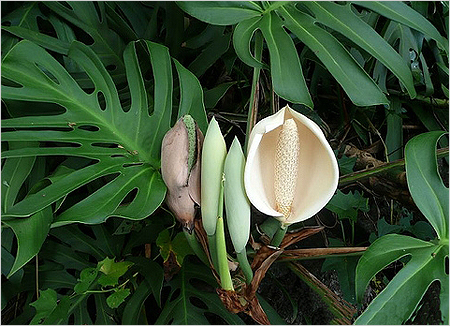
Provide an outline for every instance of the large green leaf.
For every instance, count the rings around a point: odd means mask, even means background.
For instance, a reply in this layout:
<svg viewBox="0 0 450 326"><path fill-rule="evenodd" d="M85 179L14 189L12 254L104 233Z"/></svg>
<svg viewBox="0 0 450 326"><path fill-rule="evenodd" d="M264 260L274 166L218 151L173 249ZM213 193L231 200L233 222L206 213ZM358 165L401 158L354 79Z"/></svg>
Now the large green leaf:
<svg viewBox="0 0 450 326"><path fill-rule="evenodd" d="M56 2L42 2L52 10L47 17L41 13L37 2L28 8L19 8L11 15L2 19L3 23L7 22L10 26L2 26L2 29L18 37L23 38L50 50L67 55L72 42L77 39L86 43L93 49L100 58L104 65L110 69L111 74L116 82L125 82L125 65L123 61L122 54L126 44L122 38L113 30L109 26L104 3L84 2L69 1L64 4ZM79 83L86 85L86 77L85 73L80 72L78 67L65 58L65 68L74 75ZM56 33L56 37L45 29L38 26L38 17L43 19L52 26ZM14 18L21 13L26 18L26 22Z"/></svg>
<svg viewBox="0 0 450 326"><path fill-rule="evenodd" d="M262 2L261 7L251 2L217 2L213 1L201 2L178 2L181 8L191 15L205 22L218 25L237 24L232 38L235 50L240 59L250 66L262 68L264 64L255 58L250 49L251 42L255 32L261 30L270 53L270 68L274 90L280 96L292 102L299 103L312 107L312 102L308 92L296 49L292 40L286 29L293 33L297 38L313 51L343 88L354 103L363 106L390 103L374 81L349 53L348 48L333 35L333 31L340 33L356 45L377 59L396 76L412 98L416 96L411 70L407 61L357 13L352 3L341 4L330 2ZM406 5L383 6L382 4L374 4L369 8L391 19L395 19L408 26L419 30L442 44L446 41L425 18ZM427 24L416 24L414 19L418 20ZM404 12L406 17L399 18Z"/></svg>
<svg viewBox="0 0 450 326"><path fill-rule="evenodd" d="M7 277L9 277L20 269L25 264L38 253L47 236L53 219L53 215L50 206L43 209L32 215L28 218L23 219L23 218L5 221L3 223L10 227L15 233L18 243L18 249L16 255L16 259Z"/></svg>
<svg viewBox="0 0 450 326"><path fill-rule="evenodd" d="M353 11L350 2L346 5L342 5L330 2L306 2L305 5L314 13L317 22L321 23L345 36L384 64L390 70L391 70L407 89L409 94L412 98L416 96L416 92L414 88L412 76L409 68L406 63L396 51L372 28L356 15Z"/></svg>
<svg viewBox="0 0 450 326"><path fill-rule="evenodd" d="M178 324L189 325L194 324L201 325L209 323L204 313L207 313L220 316L226 322L230 324L243 324L243 321L236 315L229 312L225 307L214 290L217 284L209 269L203 264L200 265L192 263L188 258L184 263L178 275L169 282L171 289L169 296L157 321L156 324Z"/></svg>
<svg viewBox="0 0 450 326"><path fill-rule="evenodd" d="M366 103L386 103L387 100L375 83L367 74L339 41L331 34L324 29L316 25L316 21L310 16L292 7L287 7L282 11L286 27L290 30L303 42L309 47L341 85L349 96L353 103L360 105L366 105Z"/></svg>
<svg viewBox="0 0 450 326"><path fill-rule="evenodd" d="M449 321L448 305L449 301L449 278L446 269L449 252L448 225L449 213L449 191L444 185L438 173L436 155L436 145L439 139L445 133L442 131L435 131L421 134L408 141L405 150L406 172L409 189L415 203L434 228L438 236L436 240L428 242L410 237L394 234L388 234L376 240L366 251L358 263L356 274L356 290L357 298L360 302L369 282L376 273L384 268L389 264L405 256L411 256L410 260L395 276L388 285L371 303L355 323L360 324L399 324L404 322L412 315L430 284L435 280L439 280L441 285L440 297L442 318L446 325Z"/></svg>
<svg viewBox="0 0 450 326"><path fill-rule="evenodd" d="M415 203L436 231L440 239L449 239L449 190L443 183L438 171L436 156L436 146L438 141L445 132L441 131L434 131L421 134L415 137L408 142L405 149L405 159L408 187Z"/></svg>
<svg viewBox="0 0 450 326"><path fill-rule="evenodd" d="M356 291L357 299L361 301L368 283L375 275L379 271L391 263L405 256L412 256L406 264L389 283L385 289L375 298L355 322L355 324L401 324L412 315L429 286L434 280L439 280L441 285L441 312L444 323L448 323L448 275L445 271L445 260L448 255L448 245L438 244L427 242L407 236L393 234L389 234L378 239L368 248L359 261L356 271Z"/></svg>
<svg viewBox="0 0 450 326"><path fill-rule="evenodd" d="M444 38L434 26L423 16L412 8L400 1L354 1L354 3L379 13L388 18L394 20L418 31L419 31L428 37L434 39L445 52L448 53L448 40Z"/></svg>
<svg viewBox="0 0 450 326"><path fill-rule="evenodd" d="M148 41L142 42L150 56L154 80L154 102L149 100L137 53L137 42L130 42L124 53L128 83L131 95L131 105L126 112L120 102L116 87L107 71L93 51L81 43L73 42L68 55L86 71L96 88L91 94L85 93L60 64L41 48L28 41L22 41L13 48L3 60L1 76L21 86L2 86L2 96L6 99L56 103L65 108L65 113L46 116L26 116L2 121L2 127L14 128L2 133L2 141L14 142L28 140L59 143L47 143L46 147L11 149L3 152L3 157L24 157L40 155L60 155L85 157L93 160L92 164L76 170L8 209L3 216L29 216L82 186L103 176L110 176L109 182L57 216L54 226L75 222L100 223L112 215L132 219L141 219L149 215L161 204L165 194L165 186L158 171L160 160L160 149L162 138L170 126L172 106L172 63L166 47ZM188 112L193 111L202 122L206 121L201 89L194 89L190 103L181 104ZM196 80L180 65L176 65L182 85ZM135 189L139 190L126 204L122 201Z"/></svg>
<svg viewBox="0 0 450 326"><path fill-rule="evenodd" d="M261 15L263 11L262 7L256 1L178 1L177 4L185 11L191 15L201 20L212 24L221 25L228 25L235 24L243 20Z"/></svg>

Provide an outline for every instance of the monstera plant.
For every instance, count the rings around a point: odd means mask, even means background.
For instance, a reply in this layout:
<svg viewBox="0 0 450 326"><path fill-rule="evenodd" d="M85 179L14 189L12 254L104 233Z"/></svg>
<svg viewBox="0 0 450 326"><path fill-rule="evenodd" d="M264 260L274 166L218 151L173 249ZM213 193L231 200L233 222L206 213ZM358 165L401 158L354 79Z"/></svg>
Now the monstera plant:
<svg viewBox="0 0 450 326"><path fill-rule="evenodd" d="M423 33L427 37L435 40L443 50L448 52L448 41L441 36L434 26L418 13L402 2L348 2L344 3L307 1L303 2L273 2L265 1L259 2L219 1L191 1L178 3L187 13L201 20L216 25L235 25L233 36L233 43L236 53L242 61L253 67L265 67L264 63L257 59L250 50L252 38L261 31L270 55L270 70L274 91L281 97L289 101L314 107L306 85L299 54L294 40L298 40L306 45L323 64L343 88L351 100L357 105L363 106L389 103L382 91L385 85L378 85L368 74L361 65L348 51L340 39L343 36L371 55L390 70L397 78L412 98L416 96L411 70L396 50L366 22L368 18L367 12L359 8L366 8Z"/></svg>
<svg viewBox="0 0 450 326"><path fill-rule="evenodd" d="M446 325L449 320L448 310L449 298L448 258L449 252L449 190L443 183L438 171L435 150L439 138L443 136L443 132L435 131L417 136L409 141L405 149L407 178L408 186L415 203L433 227L437 236L433 241L425 241L408 236L396 234L388 234L376 240L363 255L358 263L356 271L356 291L357 299L361 301L366 287L375 274L389 264L403 257L410 257L410 259L388 285L371 303L361 316L356 320L356 324L399 324L410 318L430 284L437 280L440 284L440 307L443 321Z"/></svg>
<svg viewBox="0 0 450 326"><path fill-rule="evenodd" d="M143 2L60 1L54 2L2 2L2 166L1 201L2 227L2 324L242 324L248 322L283 324L276 301L266 302L268 285L283 291L283 303L292 306L291 324L316 323L298 312L308 306L296 301L300 290L290 282L293 278L274 277L271 265L289 266L289 276L300 275L334 314L332 322L351 323L356 315L356 299L347 304L293 260L327 256L328 269L336 267L345 298L362 299L366 287L375 274L397 259L405 265L355 322L360 323L404 322L415 310L429 284L437 280L441 283L441 307L448 305L448 231L448 192L437 175L434 145L449 146L442 132L448 121L448 62L448 4L416 2L230 1ZM405 150L408 185L414 201L423 214L421 223L436 231L432 240L397 234L382 236L367 249L354 244L369 245L364 233L356 232L361 215L372 210L369 188L346 191L357 183L342 187L342 179L361 181L365 173L377 177L384 170L402 167L403 134L425 129L435 131L410 140ZM340 155L350 139L363 150L377 150L378 160L399 159L391 165L357 172L356 159ZM324 215L337 217L343 238L323 242L347 247L329 248L305 248L300 240L320 232L325 240L335 232L313 224ZM414 230L386 223L379 224L390 230ZM380 139L386 153L375 146ZM401 119L411 119L407 129ZM352 232L351 241L345 241L347 232ZM344 227L351 218L351 231Z"/></svg>
<svg viewBox="0 0 450 326"><path fill-rule="evenodd" d="M163 201L166 189L159 173L161 140L171 123L173 82L172 63L167 48L158 44L147 42L130 43L124 53L131 104L122 105L116 86L99 58L91 49L79 42L73 42L68 56L83 68L95 87L89 94L79 86L74 78L53 58L43 49L28 41L21 41L3 58L2 69L3 82L2 94L12 118L2 121L3 132L2 139L12 145L1 155L8 160L2 174L3 222L15 225L18 217L22 224L27 224L26 232L15 233L26 241L31 233L38 243L44 240L50 227L78 222L91 224L100 223L112 215L130 219L142 219L152 213ZM82 157L74 166L61 161L58 177L50 178L47 185L23 198L17 198L22 184L35 165L35 156L54 156ZM183 95L179 107L179 115L190 112L204 127L206 118L202 105L200 85L194 76L175 61L182 91L189 93L189 97ZM154 94L149 94L140 69L136 50L142 44L153 67L154 83ZM69 207L61 205L67 195L85 185L100 179L106 180L99 188L87 193L86 198ZM38 116L35 103L49 103L58 108L53 112ZM57 202L54 217L46 216L44 225L40 225L42 210ZM18 264L11 272L15 271L32 256L19 246ZM200 106L194 105L196 97L200 97ZM43 142L38 147L35 142Z"/></svg>

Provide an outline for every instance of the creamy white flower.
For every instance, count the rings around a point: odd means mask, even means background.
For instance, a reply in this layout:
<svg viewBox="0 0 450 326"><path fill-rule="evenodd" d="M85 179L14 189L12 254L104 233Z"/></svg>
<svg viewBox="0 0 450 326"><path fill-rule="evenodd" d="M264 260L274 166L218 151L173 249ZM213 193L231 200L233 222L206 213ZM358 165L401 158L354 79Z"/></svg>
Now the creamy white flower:
<svg viewBox="0 0 450 326"><path fill-rule="evenodd" d="M317 124L305 116L293 110L289 106L285 107L276 113L258 122L251 132L248 145L248 152L244 178L246 193L251 203L261 212L279 219L286 226L310 218L322 209L332 197L337 188L339 173L337 161L333 152L322 131ZM292 203L290 209L280 208L280 193L287 192L287 201ZM283 128L290 133L296 129L299 138L293 136L292 141L286 141L284 136L279 139ZM279 189L283 186L288 189ZM294 121L296 126L291 126ZM293 177L295 181L290 181Z"/></svg>

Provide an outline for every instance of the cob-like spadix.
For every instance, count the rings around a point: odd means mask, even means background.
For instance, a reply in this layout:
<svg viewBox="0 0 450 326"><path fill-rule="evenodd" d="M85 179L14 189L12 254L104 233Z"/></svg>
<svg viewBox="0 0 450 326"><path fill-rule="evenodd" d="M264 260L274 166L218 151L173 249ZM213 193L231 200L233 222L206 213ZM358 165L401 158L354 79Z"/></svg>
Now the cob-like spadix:
<svg viewBox="0 0 450 326"><path fill-rule="evenodd" d="M292 206L294 199L296 187L298 170L298 165L299 147L300 147L298 131L295 121L293 119L289 119L284 122L278 139L276 151L275 164L274 189L276 204L276 210L283 214L284 218L288 219L291 212Z"/></svg>

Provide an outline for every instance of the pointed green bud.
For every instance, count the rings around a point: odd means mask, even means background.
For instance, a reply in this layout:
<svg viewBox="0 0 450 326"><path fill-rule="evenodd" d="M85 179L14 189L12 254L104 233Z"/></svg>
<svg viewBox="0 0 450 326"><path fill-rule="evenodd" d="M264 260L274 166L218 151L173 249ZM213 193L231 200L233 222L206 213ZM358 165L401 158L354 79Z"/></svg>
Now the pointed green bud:
<svg viewBox="0 0 450 326"><path fill-rule="evenodd" d="M213 117L209 124L205 137L202 150L201 189L201 201L202 223L207 235L211 236L215 234L218 214L220 186L222 177L224 162L227 153L225 141L220 130L218 123Z"/></svg>
<svg viewBox="0 0 450 326"><path fill-rule="evenodd" d="M250 230L250 203L245 192L244 179L245 158L240 144L237 138L235 137L226 158L224 166L225 179L224 188L224 194L226 214L226 219L229 232L232 242L236 252L239 253L244 250L249 238Z"/></svg>

